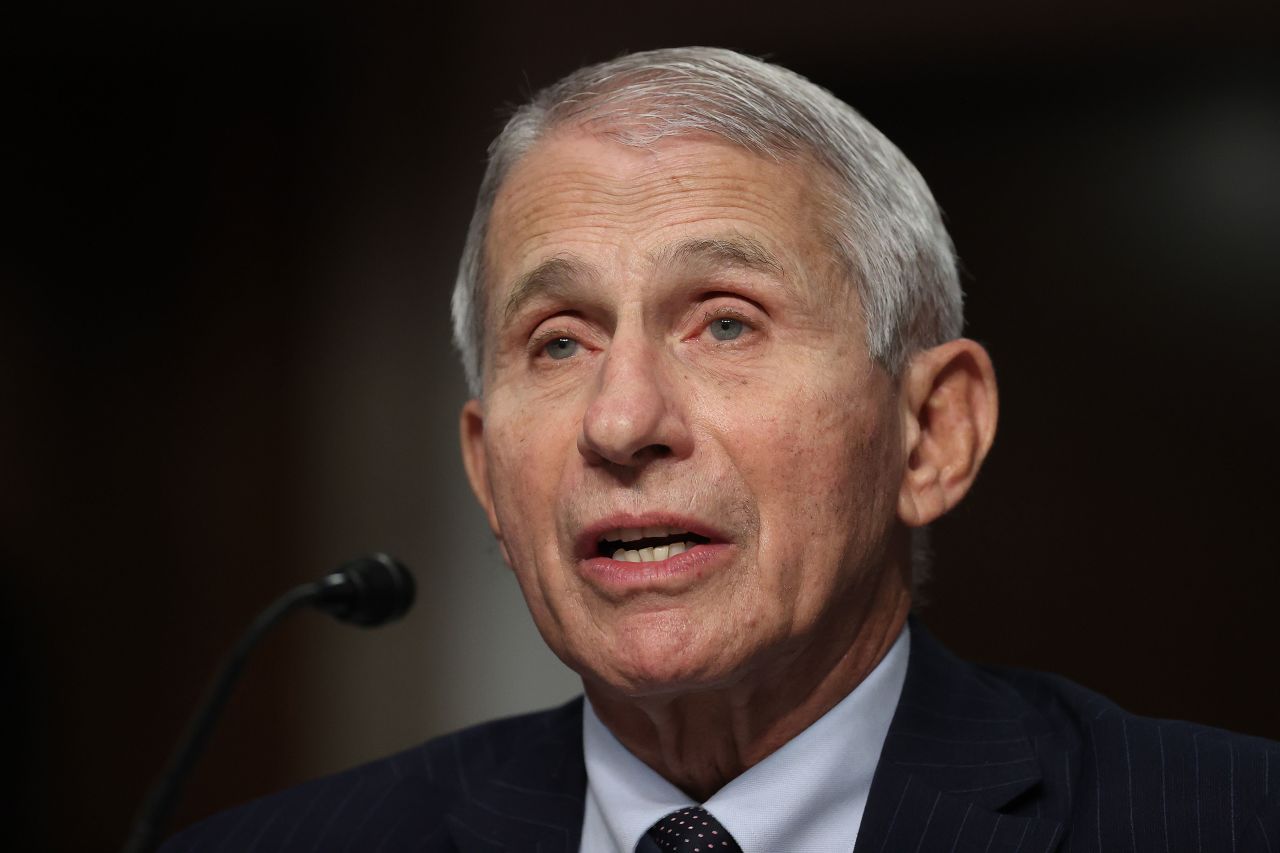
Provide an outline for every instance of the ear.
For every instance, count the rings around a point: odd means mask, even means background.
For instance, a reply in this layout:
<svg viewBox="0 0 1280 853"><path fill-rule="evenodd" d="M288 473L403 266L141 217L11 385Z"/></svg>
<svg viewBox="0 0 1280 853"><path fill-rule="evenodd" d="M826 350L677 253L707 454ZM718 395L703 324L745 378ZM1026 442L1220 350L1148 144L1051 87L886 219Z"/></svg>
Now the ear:
<svg viewBox="0 0 1280 853"><path fill-rule="evenodd" d="M484 441L484 412L482 403L473 397L463 406L460 417L460 439L464 467L472 490L486 514L491 529L498 541L505 560L507 556L499 522L495 511L492 491L489 480L487 452Z"/></svg>
<svg viewBox="0 0 1280 853"><path fill-rule="evenodd" d="M957 339L917 354L906 368L900 386L906 464L898 501L898 517L911 528L927 525L957 504L969 490L994 439L998 410L996 381L990 357L981 345L969 339Z"/></svg>

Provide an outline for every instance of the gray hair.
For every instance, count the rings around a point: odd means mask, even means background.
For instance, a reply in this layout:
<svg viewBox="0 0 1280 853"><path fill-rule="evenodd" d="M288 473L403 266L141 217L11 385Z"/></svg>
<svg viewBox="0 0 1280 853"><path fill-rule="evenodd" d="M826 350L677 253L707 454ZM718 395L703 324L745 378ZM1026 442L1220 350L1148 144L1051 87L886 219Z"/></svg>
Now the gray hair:
<svg viewBox="0 0 1280 853"><path fill-rule="evenodd" d="M537 93L530 102L517 109L493 143L463 253L452 301L454 334L472 395L481 396L486 304L484 250L489 221L499 189L514 165L553 130L571 125L605 133L625 144L644 148L666 137L708 132L775 161L811 160L823 167L832 247L859 287L871 357L896 376L911 354L959 336L963 325L962 300L953 248L936 203L919 172L883 134L833 94L789 70L723 48L689 47L635 53L579 70Z"/></svg>

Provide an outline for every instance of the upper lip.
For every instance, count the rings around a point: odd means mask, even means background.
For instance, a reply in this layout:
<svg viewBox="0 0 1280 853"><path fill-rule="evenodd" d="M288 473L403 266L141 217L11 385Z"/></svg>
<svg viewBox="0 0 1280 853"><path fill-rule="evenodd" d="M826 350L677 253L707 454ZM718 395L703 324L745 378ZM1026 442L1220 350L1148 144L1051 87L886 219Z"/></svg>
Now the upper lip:
<svg viewBox="0 0 1280 853"><path fill-rule="evenodd" d="M580 558L586 559L598 556L598 544L605 535L620 529L664 526L673 529L688 532L715 542L726 542L728 537L707 522L679 514L658 511L639 514L621 513L607 516L589 524L576 538L576 552Z"/></svg>

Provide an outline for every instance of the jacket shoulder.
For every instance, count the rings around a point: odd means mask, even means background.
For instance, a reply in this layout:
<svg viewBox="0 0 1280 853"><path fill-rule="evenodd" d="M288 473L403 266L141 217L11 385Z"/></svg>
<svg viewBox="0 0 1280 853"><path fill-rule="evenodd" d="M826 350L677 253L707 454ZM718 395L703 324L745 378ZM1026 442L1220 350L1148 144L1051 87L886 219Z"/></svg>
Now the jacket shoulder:
<svg viewBox="0 0 1280 853"><path fill-rule="evenodd" d="M1280 775L1280 743L1187 721L1151 718L1130 713L1109 699L1058 675L979 666L982 677L1007 686L1035 711L1027 717L1028 730L1047 774L1060 774L1070 794L1071 833L1121 838L1141 849L1239 850L1254 849L1247 840L1275 844L1280 826Z"/></svg>
<svg viewBox="0 0 1280 853"><path fill-rule="evenodd" d="M200 821L171 838L161 849L161 853L203 853L216 850L259 851L354 849L403 850L451 850L447 820L458 799L488 779L527 743L549 733L581 726L581 699L555 709L496 720L437 737L415 747L248 802Z"/></svg>

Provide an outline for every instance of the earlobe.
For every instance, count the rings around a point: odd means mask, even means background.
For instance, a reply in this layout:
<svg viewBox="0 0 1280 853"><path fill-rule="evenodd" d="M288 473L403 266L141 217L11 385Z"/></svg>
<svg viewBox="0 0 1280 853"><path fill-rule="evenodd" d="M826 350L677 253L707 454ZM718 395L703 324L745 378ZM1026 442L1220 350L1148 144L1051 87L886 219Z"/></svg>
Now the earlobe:
<svg viewBox="0 0 1280 853"><path fill-rule="evenodd" d="M491 529L501 543L502 537L495 511L487 471L488 465L487 452L484 440L484 415L482 403L477 399L472 398L463 406L460 417L460 438L464 467L472 490L485 512Z"/></svg>
<svg viewBox="0 0 1280 853"><path fill-rule="evenodd" d="M970 339L957 339L917 354L906 368L900 386L902 409L905 464L898 505L899 518L908 526L917 527L928 524L955 506L969 490L994 439L998 409L996 381L990 358L983 347Z"/></svg>

